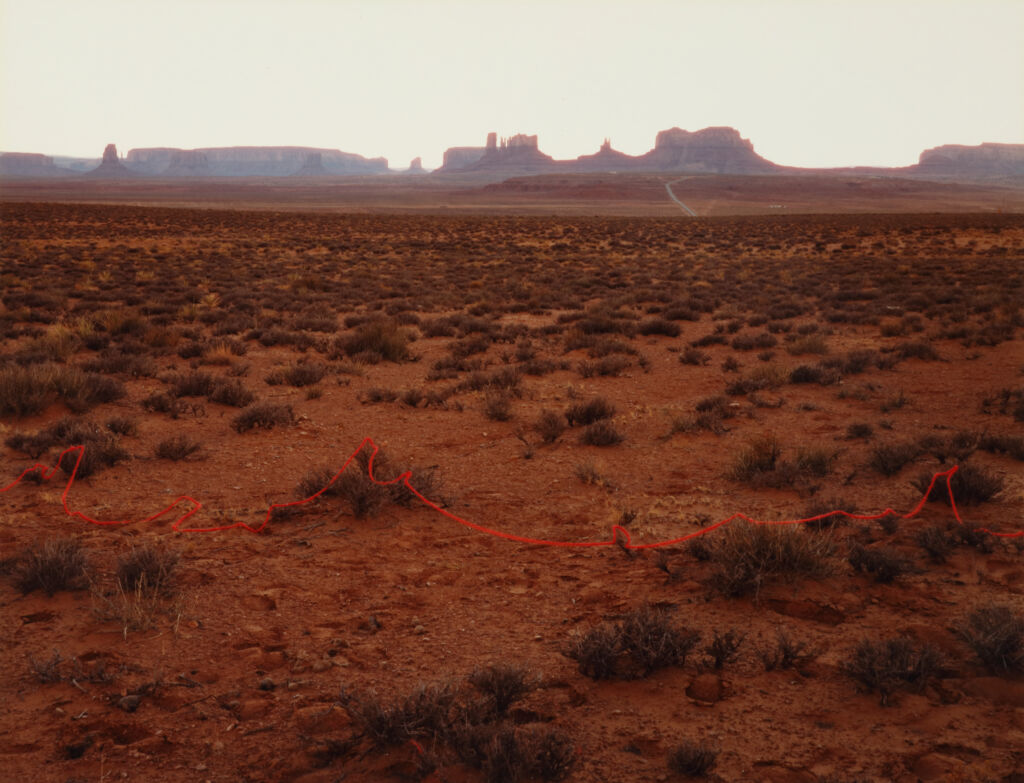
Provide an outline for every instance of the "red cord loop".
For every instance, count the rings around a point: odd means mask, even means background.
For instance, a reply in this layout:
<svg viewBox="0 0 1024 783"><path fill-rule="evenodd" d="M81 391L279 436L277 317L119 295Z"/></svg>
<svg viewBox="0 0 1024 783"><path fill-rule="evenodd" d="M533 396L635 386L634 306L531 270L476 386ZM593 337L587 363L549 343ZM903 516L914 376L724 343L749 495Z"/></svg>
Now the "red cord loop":
<svg viewBox="0 0 1024 783"><path fill-rule="evenodd" d="M739 518L753 524L784 525L807 523L836 515L859 520L878 520L892 515L908 520L921 512L939 478L943 478L953 514L959 524L965 524L959 513L950 481L958 466L934 474L928 487L918 504L909 512L901 514L890 508L873 515L856 514L839 510L801 519L772 521L756 520L739 512L712 525L676 538L643 544L632 544L629 532L620 525L612 525L611 539L598 541L560 541L522 536L493 529L464 519L442 508L421 494L410 483L411 471L407 471L388 481L377 480L373 475L373 463L379 449L371 437L366 437L327 484L313 495L293 502L271 504L262 522L256 528L244 522L208 527L183 527L184 523L202 509L202 503L191 496L181 495L160 511L139 521L143 523L151 522L168 514L184 503L190 507L176 518L171 527L176 532L212 532L240 528L256 533L262 532L270 521L275 510L303 505L316 499L334 483L368 443L373 450L367 465L369 477L376 484L386 486L402 482L407 489L426 506L455 523L484 534L524 544L576 548L617 546L632 550L652 549L680 544L713 531ZM31 473L40 470L44 481L50 479L58 469L64 456L77 451L77 457L61 496L64 511L70 516L95 525L117 525L130 524L132 520L98 520L69 507L68 498L86 447L80 445L66 448L51 468L38 463L26 469L11 483L0 489L0 493L10 490ZM1013 532L998 532L983 528L976 529L1000 538L1024 537L1024 530Z"/></svg>

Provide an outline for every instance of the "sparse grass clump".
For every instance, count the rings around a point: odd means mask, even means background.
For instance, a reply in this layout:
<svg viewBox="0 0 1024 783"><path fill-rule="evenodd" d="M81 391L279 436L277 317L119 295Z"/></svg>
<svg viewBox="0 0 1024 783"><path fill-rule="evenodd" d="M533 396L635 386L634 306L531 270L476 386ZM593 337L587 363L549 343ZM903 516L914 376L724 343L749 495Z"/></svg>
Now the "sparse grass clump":
<svg viewBox="0 0 1024 783"><path fill-rule="evenodd" d="M115 574L117 582L123 591L148 590L161 595L167 595L172 591L173 577L180 556L177 552L150 545L141 545L133 548L119 559Z"/></svg>
<svg viewBox="0 0 1024 783"><path fill-rule="evenodd" d="M960 636L971 648L986 667L995 674L1002 674L1024 671L1024 616L1015 613L1008 605L989 604L973 610L957 629Z"/></svg>
<svg viewBox="0 0 1024 783"><path fill-rule="evenodd" d="M598 397L586 402L574 403L565 411L565 417L570 427L590 425L600 420L610 418L615 415L615 408L606 398Z"/></svg>
<svg viewBox="0 0 1024 783"><path fill-rule="evenodd" d="M667 763L669 770L677 774L690 777L706 777L715 766L719 753L718 749L704 742L696 742L685 740L674 747L668 754Z"/></svg>
<svg viewBox="0 0 1024 783"><path fill-rule="evenodd" d="M201 444L186 435L177 435L162 441L155 446L154 455L160 459L165 459L173 461L181 461L198 452L201 448Z"/></svg>
<svg viewBox="0 0 1024 783"><path fill-rule="evenodd" d="M535 431L540 435L541 439L544 443L549 444L556 442L566 429L566 423L561 416L554 412L549 410L543 410L534 425Z"/></svg>
<svg viewBox="0 0 1024 783"><path fill-rule="evenodd" d="M401 362L409 361L412 357L408 346L411 338L407 330L401 328L396 321L385 319L375 319L358 325L353 335L339 338L336 344L337 353L342 354L372 364L380 361Z"/></svg>
<svg viewBox="0 0 1024 783"><path fill-rule="evenodd" d="M858 573L865 572L872 574L875 582L882 584L892 583L896 578L910 571L910 565L899 553L889 547L882 547L870 549L856 543L850 550L847 559L850 564Z"/></svg>
<svg viewBox="0 0 1024 783"><path fill-rule="evenodd" d="M601 420L587 426L582 432L580 436L580 442L585 445L598 446L603 447L616 445L622 442L625 438L624 434L619 430L608 420Z"/></svg>
<svg viewBox="0 0 1024 783"><path fill-rule="evenodd" d="M51 540L34 546L25 551L18 559L13 572L15 584L24 595L38 589L44 591L51 596L57 591L82 589L86 586L88 565L85 552L79 540L72 538Z"/></svg>
<svg viewBox="0 0 1024 783"><path fill-rule="evenodd" d="M267 402L253 404L245 408L232 419L232 426L236 432L241 433L254 429L271 429L276 426L293 424L294 420L294 411L290 405Z"/></svg>
<svg viewBox="0 0 1024 783"><path fill-rule="evenodd" d="M1001 476L973 463L963 463L950 477L949 488L957 505L975 505L989 501L997 497L1004 490L1005 482ZM911 484L923 494L928 492L930 486L929 500L939 500L950 506L950 492L946 491L945 481L941 478L932 485L933 473L923 472Z"/></svg>
<svg viewBox="0 0 1024 783"><path fill-rule="evenodd" d="M724 595L736 597L758 592L767 581L776 578L792 578L800 576L819 578L831 573L833 546L830 534L818 534L803 530L801 526L756 524L737 521L718 531L707 546L708 559L714 566L709 582L711 587Z"/></svg>
<svg viewBox="0 0 1024 783"><path fill-rule="evenodd" d="M888 706L891 695L898 689L921 691L939 672L940 656L935 648L927 644L918 644L907 638L896 637L880 642L863 640L841 664L841 670L854 681L861 690L880 693L881 705Z"/></svg>
<svg viewBox="0 0 1024 783"><path fill-rule="evenodd" d="M909 442L900 444L878 444L872 449L869 459L869 466L884 476L892 476L896 474L907 464L915 460L919 455L919 447L914 443Z"/></svg>
<svg viewBox="0 0 1024 783"><path fill-rule="evenodd" d="M566 654L577 661L581 673L594 679L606 679L614 676L628 679L647 676L660 668L684 665L687 657L699 642L700 634L690 628L674 625L668 611L645 605L625 615L616 623L599 625L576 637L571 641Z"/></svg>
<svg viewBox="0 0 1024 783"><path fill-rule="evenodd" d="M499 664L473 670L468 679L471 685L492 700L495 711L500 715L505 714L513 703L535 688L537 684L530 676L528 670L524 667L512 664Z"/></svg>

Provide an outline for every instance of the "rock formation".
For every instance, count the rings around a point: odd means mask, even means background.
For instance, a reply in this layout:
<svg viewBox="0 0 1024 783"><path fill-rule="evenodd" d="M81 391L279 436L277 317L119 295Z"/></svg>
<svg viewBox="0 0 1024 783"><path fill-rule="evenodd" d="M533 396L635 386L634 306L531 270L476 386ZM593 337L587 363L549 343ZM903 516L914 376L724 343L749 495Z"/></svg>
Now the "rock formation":
<svg viewBox="0 0 1024 783"><path fill-rule="evenodd" d="M1010 144L984 143L976 146L954 145L944 145L921 152L915 173L947 177L987 178L1005 176L1024 176L1024 144Z"/></svg>
<svg viewBox="0 0 1024 783"><path fill-rule="evenodd" d="M338 150L302 147L225 147L188 150L169 148L143 148L130 150L125 163L131 168L149 176L208 176L223 177L246 176L290 176L305 169L312 156L320 155L320 175L382 174L388 171L387 159L382 158L368 159L362 156Z"/></svg>
<svg viewBox="0 0 1024 783"><path fill-rule="evenodd" d="M104 150L100 165L96 168L86 173L87 176L106 179L118 179L131 178L137 176L137 172L132 171L122 163L117 153L116 144L108 144Z"/></svg>
<svg viewBox="0 0 1024 783"><path fill-rule="evenodd" d="M65 176L71 176L72 172L57 167L51 157L35 153L2 153L0 157L0 177L13 178L47 178Z"/></svg>
<svg viewBox="0 0 1024 783"><path fill-rule="evenodd" d="M710 127L692 133L677 127L657 133L654 149L638 158L639 168L659 171L689 173L751 174L770 173L777 169L776 165L756 154L750 141L742 138L736 129L726 127Z"/></svg>
<svg viewBox="0 0 1024 783"><path fill-rule="evenodd" d="M319 152L313 152L308 154L302 167L291 176L308 177L328 176L328 172L324 168L322 160L322 154Z"/></svg>
<svg viewBox="0 0 1024 783"><path fill-rule="evenodd" d="M407 173L412 174L420 174L425 173L424 169L422 165L422 161L420 157L414 157L410 163Z"/></svg>
<svg viewBox="0 0 1024 783"><path fill-rule="evenodd" d="M607 138L598 153L567 161L556 161L539 151L537 137L519 134L498 141L495 133L488 134L486 147L481 148L451 148L446 151L440 172L491 173L503 172L511 174L561 172L642 171L692 173L758 174L776 172L778 167L755 153L749 140L743 139L734 128L714 127L694 132L673 128L657 134L654 148L644 155L630 156L613 149Z"/></svg>
<svg viewBox="0 0 1024 783"><path fill-rule="evenodd" d="M540 152L538 148L538 137L534 135L517 134L508 138L502 138L499 145L496 133L492 132L487 135L486 146L481 148L471 147L449 148L444 154L443 166L438 170L444 173L456 171L470 173L483 173L504 172L521 174L526 173L539 173L552 170L556 163L551 157Z"/></svg>

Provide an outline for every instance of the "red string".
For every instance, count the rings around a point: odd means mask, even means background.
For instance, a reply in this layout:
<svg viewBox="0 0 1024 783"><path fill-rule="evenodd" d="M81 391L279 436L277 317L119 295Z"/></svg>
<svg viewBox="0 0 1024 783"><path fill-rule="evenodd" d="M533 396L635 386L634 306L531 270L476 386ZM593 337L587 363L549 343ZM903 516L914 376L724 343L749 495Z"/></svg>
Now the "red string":
<svg viewBox="0 0 1024 783"><path fill-rule="evenodd" d="M611 539L596 541L562 541L521 536L493 529L464 519L446 510L424 496L410 484L411 471L407 471L388 481L377 480L373 475L373 462L380 448L367 436L325 486L309 497L290 502L270 504L262 522L256 528L244 522L207 527L183 527L184 523L202 509L203 504L191 496L183 495L158 512L138 522L143 523L155 521L185 504L191 506L173 521L172 530L179 532L212 532L241 528L257 534L267 526L276 510L300 506L312 502L329 489L368 443L372 450L367 466L369 477L376 485L387 486L400 482L425 505L453 522L475 531L499 538L524 544L576 548L619 546L631 550L653 549L680 544L708 533L739 519L758 525L787 525L813 522L837 515L856 520L877 520L890 516L909 519L920 513L939 479L943 479L953 514L959 524L965 524L959 513L950 481L958 466L934 474L928 487L918 504L910 511L902 514L890 508L876 514L866 515L838 510L800 519L768 521L754 519L740 512L699 530L675 538L644 544L633 544L628 530L618 524L611 526ZM85 451L85 445L67 447L50 469L39 463L25 470L10 484L0 489L0 493L10 490L31 473L41 470L42 480L52 478L66 454L77 452L77 457L61 496L64 511L70 516L95 525L118 525L131 524L132 520L98 520L69 507L68 498ZM1008 533L976 528L981 531L1002 538L1024 537L1024 530Z"/></svg>

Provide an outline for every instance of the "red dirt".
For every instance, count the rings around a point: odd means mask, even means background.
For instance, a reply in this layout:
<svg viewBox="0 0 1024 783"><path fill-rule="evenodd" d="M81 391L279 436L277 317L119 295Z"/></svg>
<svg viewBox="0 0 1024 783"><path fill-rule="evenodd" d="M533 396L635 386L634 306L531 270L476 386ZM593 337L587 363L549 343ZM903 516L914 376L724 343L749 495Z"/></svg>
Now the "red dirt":
<svg viewBox="0 0 1024 783"><path fill-rule="evenodd" d="M158 377L119 375L128 395L79 415L92 422L123 414L138 419L139 434L122 438L133 458L76 483L69 502L94 517L141 519L185 492L205 504L194 522L260 522L270 503L293 501L301 478L322 465L337 469L368 435L384 447L394 468L437 465L437 498L466 520L521 535L583 541L604 539L627 510L637 514L627 526L635 544L677 536L740 511L760 519L792 519L825 498L863 513L914 508L921 496L909 480L949 466L924 451L890 478L868 467L873 446L965 431L1024 436L1024 425L995 393L1021 388L1021 267L1024 221L1012 216L891 216L708 220L347 217L88 206L4 205L4 370L46 330L112 309L137 314L145 326L109 340L154 358ZM44 539L75 536L92 562L92 590L21 594L9 578L0 581L0 620L4 625L0 766L12 780L369 781L414 779L418 752L410 743L374 750L339 700L341 690L390 698L447 678L463 685L474 668L500 662L521 663L543 680L513 711L517 722L565 730L577 751L573 781L668 781L665 754L684 739L709 742L721 751L711 777L721 780L1015 780L1024 773L1024 680L987 671L954 631L972 608L994 602L1024 612L1024 562L1013 538L989 551L958 545L943 565L930 562L914 539L920 529L951 522L950 509L936 501L890 531L868 522L837 526L831 576L766 582L756 595L728 598L707 586L713 569L684 547L672 549L664 572L654 551L561 549L517 544L467 530L414 503L358 520L336 499L272 521L264 532L171 533L169 520L100 528L62 514L59 475L46 485L23 484L0 496L0 561ZM295 425L239 434L229 426L238 409L208 402L177 419L141 409L140 400L169 386L160 375L190 368L153 330L180 332L176 345L215 338L222 312L285 328L316 303L335 313L342 336L345 315L411 313L421 323L460 311L493 326L484 372L522 365L517 343L560 365L546 375L523 375L509 421L488 420L484 391L458 390L437 406L365 402L372 389L440 391L473 376L428 381L434 363L449 356L454 337L417 337L414 362L358 365L311 345L305 352L235 333L246 345L244 383L262 399L293 405ZM680 352L721 324L728 340L767 331L745 319L764 313L766 321L817 326L834 358L862 348L893 358L900 344L927 339L941 360L911 359L845 376L838 385L791 384L733 396L724 432L671 430L698 402L761 366L787 371L823 357L789 354L783 331L768 361L728 345L706 345L707 365L681 364ZM573 636L646 604L674 608L674 618L703 634L735 628L746 635L738 661L710 671L702 654L641 679L593 681L564 654ZM657 307L698 295L718 300L674 337L612 334L636 350L619 376L582 376L585 348L564 352L574 306L606 305L642 322ZM861 693L840 668L858 642L897 636L934 644L943 659L938 674L919 691L899 690L881 707L878 693ZM175 596L153 607L142 630L129 629L109 615L117 556L145 542L180 550ZM754 436L775 434L787 459L814 447L837 454L828 475L774 489L729 479L736 456ZM605 448L579 444L577 427L545 446L532 427L539 414L597 396L613 401L624 442ZM1004 478L1005 490L993 501L961 508L966 521L1010 532L1023 526L1024 493L1019 460L979 449L968 460ZM891 584L878 584L844 559L853 542L895 547L915 568ZM756 650L772 645L780 628L818 653L802 670L766 671ZM311 400L303 389L264 383L271 370L304 357L331 369ZM36 432L70 412L57 402L36 415L3 418L2 435ZM472 783L485 779L438 743L439 769L425 779ZM155 445L175 433L201 441L200 455L177 463L152 457ZM12 479L34 460L8 446L0 456L0 484ZM41 682L37 670L58 651L57 682ZM78 364L101 354L81 345L65 359ZM846 436L853 423L873 425L868 441ZM166 324L145 306L168 303ZM742 363L738 374L720 368L730 356ZM113 678L87 676L100 661ZM219 377L231 365L199 365ZM768 312L799 304L795 316ZM581 482L581 466L600 478Z"/></svg>

